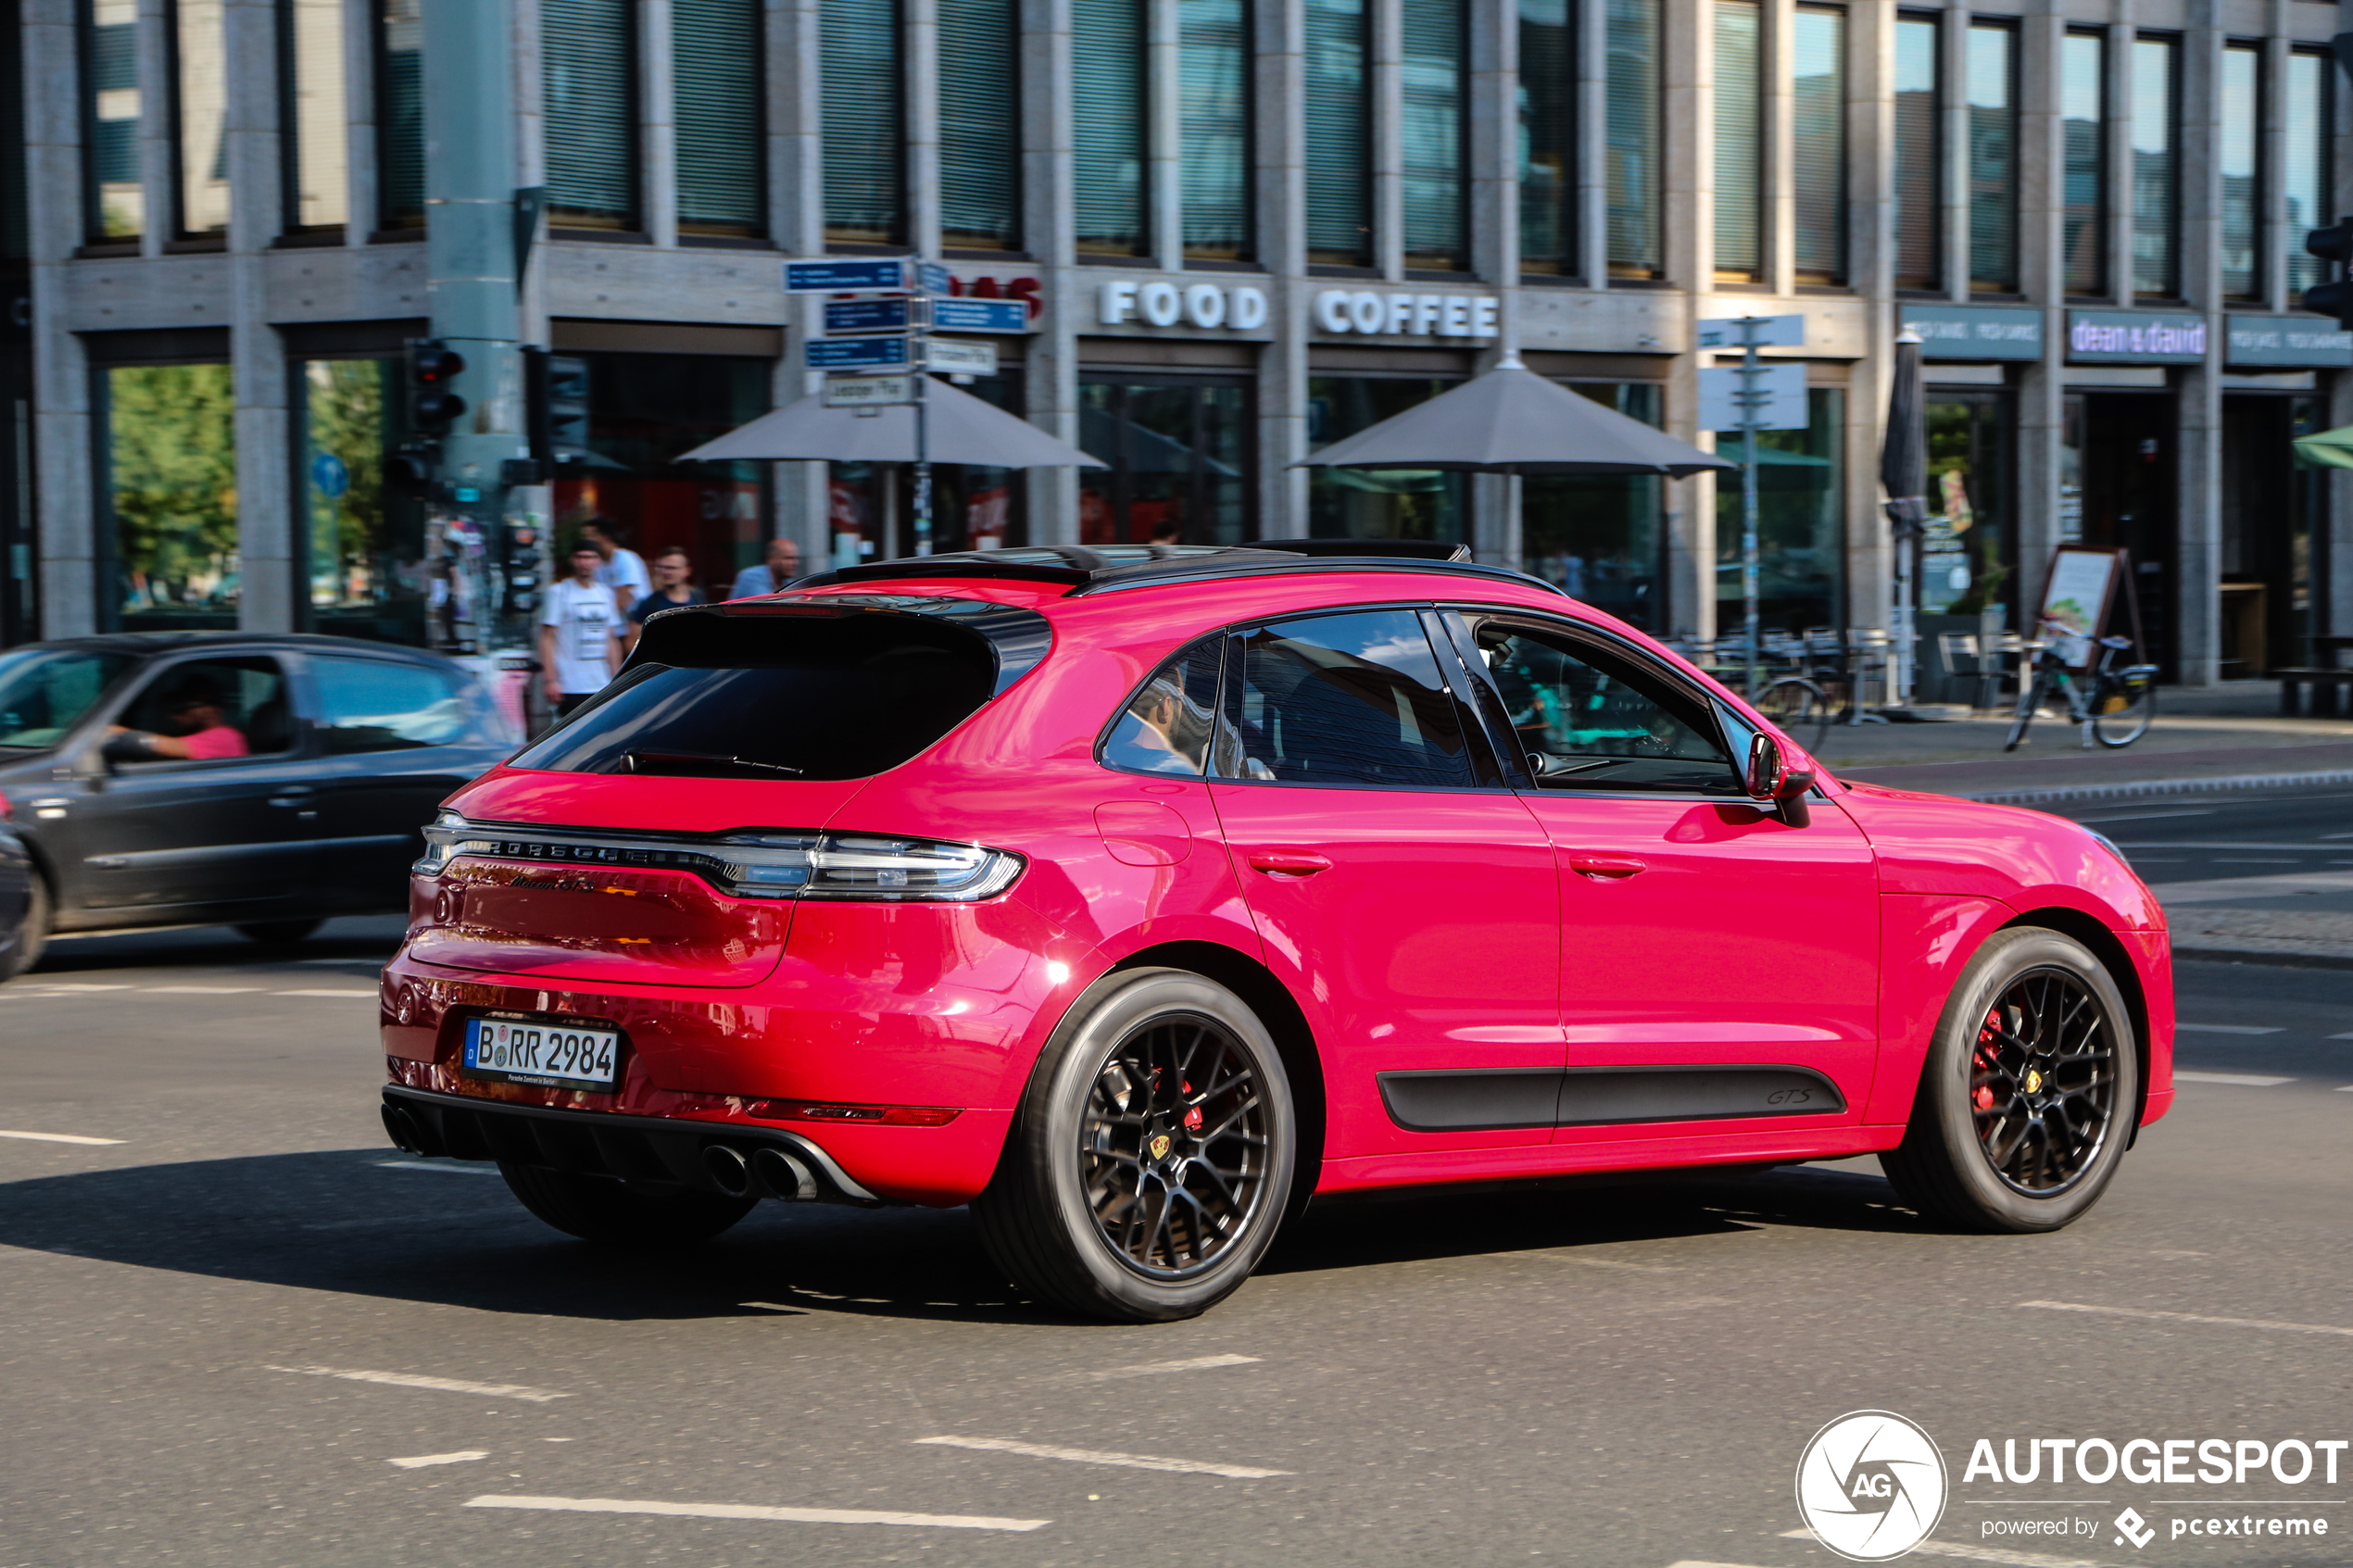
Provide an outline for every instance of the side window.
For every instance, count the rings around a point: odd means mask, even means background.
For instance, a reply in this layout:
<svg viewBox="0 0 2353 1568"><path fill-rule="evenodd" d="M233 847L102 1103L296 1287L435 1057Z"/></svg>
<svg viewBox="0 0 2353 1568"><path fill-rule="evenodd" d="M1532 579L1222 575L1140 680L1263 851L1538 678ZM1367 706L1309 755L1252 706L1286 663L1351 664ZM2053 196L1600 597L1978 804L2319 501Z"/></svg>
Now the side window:
<svg viewBox="0 0 2353 1568"><path fill-rule="evenodd" d="M153 676L117 720L105 751L109 759L130 766L172 761L218 760L290 751L295 737L283 671L276 660L263 656L189 660L166 666Z"/></svg>
<svg viewBox="0 0 2353 1568"><path fill-rule="evenodd" d="M1209 765L1208 756L1215 721L1220 659L1225 639L1221 633L1190 645L1153 673L1115 721L1101 750L1101 760L1108 767L1133 771L1202 776Z"/></svg>
<svg viewBox="0 0 2353 1568"><path fill-rule="evenodd" d="M466 707L459 684L446 671L426 666L390 659L314 656L311 664L320 690L321 734L326 750L338 754L383 751L448 744L463 737L467 725Z"/></svg>
<svg viewBox="0 0 2353 1568"><path fill-rule="evenodd" d="M1239 735L1240 758L1232 774L1247 780L1343 785L1419 788L1466 787L1479 783L1463 722L1418 616L1408 609L1325 615L1253 628L1234 633L1234 663L1226 689L1227 716Z"/></svg>
<svg viewBox="0 0 2353 1568"><path fill-rule="evenodd" d="M1645 668L1637 660L1569 635L1501 621L1487 621L1476 630L1476 645L1501 697L1509 727L1524 749L1539 787L1725 791L1738 788L1737 774L1708 711L1664 673Z"/></svg>

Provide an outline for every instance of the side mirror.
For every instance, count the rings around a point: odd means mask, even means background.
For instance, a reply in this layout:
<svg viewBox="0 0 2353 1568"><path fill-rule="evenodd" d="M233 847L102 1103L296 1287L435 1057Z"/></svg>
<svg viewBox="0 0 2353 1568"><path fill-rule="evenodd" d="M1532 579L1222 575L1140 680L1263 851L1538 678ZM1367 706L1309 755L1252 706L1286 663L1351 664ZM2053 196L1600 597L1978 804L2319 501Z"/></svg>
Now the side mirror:
<svg viewBox="0 0 2353 1568"><path fill-rule="evenodd" d="M1789 767L1778 742L1770 735L1760 733L1753 736L1747 764L1744 788L1753 799L1777 806L1784 821L1793 827L1804 827L1811 821L1806 798L1817 780L1813 770Z"/></svg>

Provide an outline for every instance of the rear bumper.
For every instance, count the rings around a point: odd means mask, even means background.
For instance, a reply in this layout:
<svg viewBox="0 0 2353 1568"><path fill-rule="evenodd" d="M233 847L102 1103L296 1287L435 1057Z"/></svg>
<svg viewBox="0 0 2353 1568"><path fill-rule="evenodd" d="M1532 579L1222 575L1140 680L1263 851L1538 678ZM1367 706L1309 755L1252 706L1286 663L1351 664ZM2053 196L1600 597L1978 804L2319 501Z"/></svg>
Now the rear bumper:
<svg viewBox="0 0 2353 1568"><path fill-rule="evenodd" d="M418 1154L536 1166L573 1173L614 1177L634 1183L724 1193L711 1173L705 1152L715 1146L730 1148L747 1160L762 1147L777 1148L799 1160L817 1178L816 1200L876 1207L886 1201L851 1178L824 1148L806 1135L775 1128L570 1110L476 1098L394 1085L384 1089L384 1113L388 1134L400 1148Z"/></svg>

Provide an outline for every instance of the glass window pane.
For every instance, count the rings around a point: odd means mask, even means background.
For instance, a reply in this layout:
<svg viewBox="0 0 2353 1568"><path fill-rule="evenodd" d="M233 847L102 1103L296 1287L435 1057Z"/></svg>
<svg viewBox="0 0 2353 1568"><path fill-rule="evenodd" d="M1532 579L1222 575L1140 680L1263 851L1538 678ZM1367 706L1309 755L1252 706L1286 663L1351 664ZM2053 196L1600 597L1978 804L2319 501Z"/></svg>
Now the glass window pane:
<svg viewBox="0 0 2353 1568"><path fill-rule="evenodd" d="M2260 52L2253 47L2233 46L2223 52L2221 88L2221 122L2219 142L2221 192L2221 288L2227 297L2246 299L2260 295L2261 231L2260 215Z"/></svg>
<svg viewBox="0 0 2353 1568"><path fill-rule="evenodd" d="M221 0L174 0L172 42L175 75L178 230L189 236L225 233L230 218L225 135L226 66Z"/></svg>
<svg viewBox="0 0 2353 1568"><path fill-rule="evenodd" d="M284 0L282 43L287 53L286 77L290 99L284 118L281 151L289 182L286 224L300 229L340 228L347 220L345 69L342 0Z"/></svg>
<svg viewBox="0 0 2353 1568"><path fill-rule="evenodd" d="M1204 771L1215 717L1220 662L1227 637L1221 633L1192 645L1157 671L1125 710L1102 747L1101 759L1106 766L1142 772L1200 775Z"/></svg>
<svg viewBox="0 0 2353 1568"><path fill-rule="evenodd" d="M140 166L138 132L142 107L136 56L137 0L92 0L84 40L83 79L88 199L87 229L94 240L134 239L145 231L145 214Z"/></svg>
<svg viewBox="0 0 2353 1568"><path fill-rule="evenodd" d="M2017 130L2015 83L2016 32L2007 27L1972 26L1968 40L1969 262L1972 288L2008 293L2017 289Z"/></svg>
<svg viewBox="0 0 2353 1568"><path fill-rule="evenodd" d="M1518 10L1518 106L1520 208L1520 266L1524 271L1574 272L1576 194L1574 58L1567 0L1520 0Z"/></svg>
<svg viewBox="0 0 2353 1568"><path fill-rule="evenodd" d="M955 248L1015 249L1019 245L1020 149L1017 132L1018 84L1013 11L1010 0L940 0L938 6L938 91L940 199L943 243Z"/></svg>
<svg viewBox="0 0 2353 1568"><path fill-rule="evenodd" d="M1742 280L1755 279L1762 270L1761 15L1756 0L1716 0L1714 10L1714 237L1716 275Z"/></svg>
<svg viewBox="0 0 2353 1568"><path fill-rule="evenodd" d="M110 627L128 630L234 629L240 593L233 408L228 365L122 366L106 371L108 546L113 589L103 609Z"/></svg>
<svg viewBox="0 0 2353 1568"><path fill-rule="evenodd" d="M1081 383L1080 445L1112 467L1079 474L1081 544L1170 543L1213 545L1237 544L1252 535L1248 492L1251 400L1248 387L1237 383L1091 381Z"/></svg>
<svg viewBox="0 0 2353 1568"><path fill-rule="evenodd" d="M2133 176L2133 291L2138 296L2172 297L2179 294L2177 213L2178 203L2176 44L2170 39L2135 39L2133 51L2133 98L2131 122Z"/></svg>
<svg viewBox="0 0 2353 1568"><path fill-rule="evenodd" d="M754 235L764 228L764 119L762 99L761 8L757 0L672 0L678 227L684 233Z"/></svg>
<svg viewBox="0 0 2353 1568"><path fill-rule="evenodd" d="M1462 0L1403 0L1400 125L1403 180L1403 242L1407 264L1436 270L1457 270L1466 265L1465 244L1464 85L1467 76L1466 19Z"/></svg>
<svg viewBox="0 0 2353 1568"><path fill-rule="evenodd" d="M1655 476L1599 476L1589 478L1529 477L1522 481L1522 569L1559 586L1567 594L1647 632L1664 633L1670 624L1663 596L1664 536L1662 528L1664 481ZM1662 388L1645 383L1571 383L1570 389L1629 417L1655 426L1661 420Z"/></svg>
<svg viewBox="0 0 2353 1568"><path fill-rule="evenodd" d="M326 751L338 754L404 749L447 744L463 737L468 718L463 694L447 672L429 666L384 658L371 659L312 655L310 665L321 703L321 731Z"/></svg>
<svg viewBox="0 0 2353 1568"><path fill-rule="evenodd" d="M426 643L427 581L423 500L384 483L385 458L405 443L406 370L399 359L307 360L299 370L305 567L310 630L416 646Z"/></svg>
<svg viewBox="0 0 2353 1568"><path fill-rule="evenodd" d="M1712 718L1661 674L1569 636L1491 621L1477 628L1476 643L1502 697L1512 729L1533 766L1536 782L1541 788L1730 790L1738 783Z"/></svg>
<svg viewBox="0 0 2353 1568"><path fill-rule="evenodd" d="M1942 286L1943 204L1939 23L1931 19L1903 18L1896 24L1894 100L1895 287L1931 291Z"/></svg>
<svg viewBox="0 0 2353 1568"><path fill-rule="evenodd" d="M1250 237L1248 9L1242 0L1178 0L1180 34L1180 119L1184 250L1189 257L1239 260L1248 256Z"/></svg>
<svg viewBox="0 0 2353 1568"><path fill-rule="evenodd" d="M1267 782L1415 788L1468 787L1476 784L1466 736L1418 616L1409 611L1379 611L1319 617L1258 628L1240 634L1235 681L1227 696L1227 720L1239 731L1241 778Z"/></svg>
<svg viewBox="0 0 2353 1568"><path fill-rule="evenodd" d="M2288 57L2284 122L2287 131L2283 182L2290 240L2287 260L2289 287L2296 294L2327 280L2327 263L2303 251L2302 235L2330 222L2332 94L2334 72L2328 56L2298 53Z"/></svg>
<svg viewBox="0 0 2353 1568"><path fill-rule="evenodd" d="M894 0L822 0L822 94L824 223L828 239L889 244L901 233L903 110L898 11Z"/></svg>
<svg viewBox="0 0 2353 1568"><path fill-rule="evenodd" d="M1794 188L1793 263L1798 282L1818 284L1844 282L1847 266L1848 207L1845 189L1845 133L1844 10L1801 7L1793 18L1793 177Z"/></svg>
<svg viewBox="0 0 2353 1568"><path fill-rule="evenodd" d="M1642 278L1659 277L1663 270L1662 177L1664 146L1661 118L1661 0L1606 0L1606 182L1609 216L1608 263L1612 275Z"/></svg>
<svg viewBox="0 0 2353 1568"><path fill-rule="evenodd" d="M1308 533L1315 537L1464 541L1467 513L1467 483L1463 474L1427 470L1310 469ZM1457 382L1425 378L1317 376L1309 379L1308 437L1311 451L1354 434L1461 384Z"/></svg>
<svg viewBox="0 0 2353 1568"><path fill-rule="evenodd" d="M1311 262L1348 266L1365 264L1370 258L1365 10L1362 0L1304 0L1305 58L1303 64L1307 250Z"/></svg>
<svg viewBox="0 0 2353 1568"><path fill-rule="evenodd" d="M107 745L107 757L120 764L152 765L175 761L213 761L290 751L296 739L288 710L283 670L276 659L252 656L170 663L156 673L121 712L119 722L136 734L119 735ZM182 743L169 750L158 747L152 736Z"/></svg>
<svg viewBox="0 0 2353 1568"><path fill-rule="evenodd" d="M1147 251L1144 122L1143 18L1140 0L1072 0L1076 243L1081 251L1138 256Z"/></svg>
<svg viewBox="0 0 2353 1568"><path fill-rule="evenodd" d="M2077 32L2065 35L2062 45L2060 95L2064 148L2062 239L2065 290L2077 295L2108 294L2107 243L2106 36Z"/></svg>
<svg viewBox="0 0 2353 1568"><path fill-rule="evenodd" d="M72 648L19 648L0 654L0 746L37 749L54 746L94 708L107 690L134 661L130 652Z"/></svg>
<svg viewBox="0 0 2353 1568"><path fill-rule="evenodd" d="M422 226L424 221L425 185L422 119L422 0L379 0L378 51L378 166L380 225L385 231Z"/></svg>
<svg viewBox="0 0 2353 1568"><path fill-rule="evenodd" d="M2002 607L2007 600L2006 586L2015 569L2016 547L2008 522L2014 410L2007 393L1953 395L1935 394L1926 407L1930 515L1923 542L1919 601L1923 614L1966 616ZM1949 690L1944 700L1974 700L1974 695L1957 696Z"/></svg>
<svg viewBox="0 0 2353 1568"><path fill-rule="evenodd" d="M1843 583L1843 392L1834 388L1810 388L1808 429L1758 432L1758 510L1760 621L1768 631L1797 632L1837 624ZM1742 576L1743 487L1736 481L1717 484L1718 559L1717 621L1720 634L1737 634L1744 618ZM1743 439L1735 433L1718 435L1717 452L1737 464L1743 459Z"/></svg>
<svg viewBox="0 0 2353 1568"><path fill-rule="evenodd" d="M543 50L546 87L545 132L547 204L552 225L627 230L636 225L637 182L635 10L629 0L543 0Z"/></svg>

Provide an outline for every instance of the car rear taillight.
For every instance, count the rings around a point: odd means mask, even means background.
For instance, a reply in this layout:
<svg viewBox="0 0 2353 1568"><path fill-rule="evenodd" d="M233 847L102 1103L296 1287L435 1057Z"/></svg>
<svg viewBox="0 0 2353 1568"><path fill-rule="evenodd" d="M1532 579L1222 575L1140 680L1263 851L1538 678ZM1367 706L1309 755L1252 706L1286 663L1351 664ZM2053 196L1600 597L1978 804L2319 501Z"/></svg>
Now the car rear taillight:
<svg viewBox="0 0 2353 1568"><path fill-rule="evenodd" d="M1026 863L1018 854L967 844L877 835L794 832L748 833L703 837L626 836L566 829L535 830L471 822L457 813L446 812L423 832L428 850L414 869L419 874L436 875L452 860L463 856L586 866L690 872L738 897L901 901L976 901L993 897L1011 885Z"/></svg>

